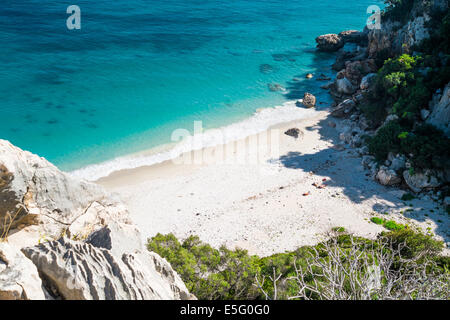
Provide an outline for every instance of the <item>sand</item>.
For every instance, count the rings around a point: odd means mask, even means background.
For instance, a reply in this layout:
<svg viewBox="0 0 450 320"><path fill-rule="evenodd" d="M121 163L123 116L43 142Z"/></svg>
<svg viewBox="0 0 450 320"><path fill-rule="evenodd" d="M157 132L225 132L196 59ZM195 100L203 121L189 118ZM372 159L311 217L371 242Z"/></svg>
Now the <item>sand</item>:
<svg viewBox="0 0 450 320"><path fill-rule="evenodd" d="M215 247L224 245L230 248L245 248L252 254L264 256L296 249L301 246L315 244L326 239L334 227L343 227L352 234L374 239L384 228L369 221L374 216L383 217L427 231L434 232L437 238L449 241L448 231L450 224L448 216L432 199L416 199L406 203L399 199L404 192L396 188L385 187L374 181L362 167L360 158L354 149L337 147L339 132L342 126L340 120L331 118L328 110L312 111L307 118L275 126L263 134L225 145L197 151L196 158L191 153L161 164L133 169L117 171L97 182L119 195L128 206L133 220L146 238L161 234L172 233L182 239L194 234ZM292 128L297 128L301 131L298 139L283 133ZM187 164L186 159L200 159L200 155L206 155L201 163ZM235 152L224 152L222 157L217 156L224 150L228 151L237 146L243 147ZM330 120L337 124L336 128L329 126Z"/></svg>

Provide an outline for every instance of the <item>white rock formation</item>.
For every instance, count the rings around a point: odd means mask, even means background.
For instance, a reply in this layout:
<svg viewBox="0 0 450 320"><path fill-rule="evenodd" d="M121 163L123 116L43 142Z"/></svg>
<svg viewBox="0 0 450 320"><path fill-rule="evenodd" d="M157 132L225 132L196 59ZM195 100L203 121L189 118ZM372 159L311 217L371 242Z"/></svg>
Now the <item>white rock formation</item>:
<svg viewBox="0 0 450 320"><path fill-rule="evenodd" d="M4 140L0 140L0 234L8 239L8 244L0 243L0 299L37 299L52 298L75 299L193 299L182 281L166 260L155 253L148 251L143 244L141 234L131 222L126 208L121 202L110 195L100 186L76 179L60 171L46 160L16 147Z"/></svg>
<svg viewBox="0 0 450 320"><path fill-rule="evenodd" d="M78 180L60 171L53 165L44 159L26 151L21 150L5 140L0 140L0 199L0 230L10 227L12 229L20 229L34 225L39 227L37 233L46 238L57 238L63 233L82 238L112 220L129 223L129 218L127 210L123 204L106 193L102 187L94 184Z"/></svg>
<svg viewBox="0 0 450 320"><path fill-rule="evenodd" d="M5 242L0 242L0 300L41 300L45 299L42 283L35 265L28 259L16 248Z"/></svg>

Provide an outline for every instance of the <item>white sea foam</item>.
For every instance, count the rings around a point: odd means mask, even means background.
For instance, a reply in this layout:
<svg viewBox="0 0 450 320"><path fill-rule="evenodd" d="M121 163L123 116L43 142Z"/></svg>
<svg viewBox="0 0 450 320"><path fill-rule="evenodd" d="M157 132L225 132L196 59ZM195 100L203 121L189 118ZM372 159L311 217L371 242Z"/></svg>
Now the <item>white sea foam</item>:
<svg viewBox="0 0 450 320"><path fill-rule="evenodd" d="M246 137L266 131L271 127L286 122L307 118L313 115L315 111L314 109L306 109L297 107L292 101L276 107L260 109L254 115L249 118L218 129L214 129L206 130L202 133L187 137L167 150L157 153L151 152L135 154L116 158L102 163L90 165L86 167L70 172L72 176L90 181L94 181L107 176L116 171L135 168L157 164L165 161L174 159L184 153L201 149L220 145L246 138Z"/></svg>

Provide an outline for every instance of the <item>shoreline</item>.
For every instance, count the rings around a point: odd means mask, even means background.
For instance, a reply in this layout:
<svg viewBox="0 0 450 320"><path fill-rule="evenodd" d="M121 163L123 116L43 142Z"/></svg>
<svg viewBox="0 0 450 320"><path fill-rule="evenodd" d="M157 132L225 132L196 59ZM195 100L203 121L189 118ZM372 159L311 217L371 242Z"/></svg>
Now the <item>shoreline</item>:
<svg viewBox="0 0 450 320"><path fill-rule="evenodd" d="M218 163L188 164L174 164L171 160L157 165L119 171L97 182L108 190L119 195L128 207L133 221L141 231L145 240L159 233L164 234L173 233L177 238L184 239L195 234L203 241L215 247L242 248L261 257L292 250L305 245L314 245L324 240L333 228L342 227L349 233L372 239L385 229L369 220L373 217L383 217L385 212L389 212L389 218L401 224L407 224L424 230L429 227L435 229L442 228L426 216L427 210L436 209L433 200L424 201L419 199L408 201L416 207L419 203L422 210L412 209L401 200L402 190L382 186L368 177L356 151L339 143L339 133L345 124L344 120L331 118L328 110L313 110L313 116L305 119L291 121L270 128L277 130L279 141L279 157L273 158L262 144L259 149L244 148L242 156L246 159L253 158L256 152L261 161L257 163L229 164ZM283 133L290 128L297 128L301 132L298 140ZM317 189L313 184L326 184L325 189ZM443 214L442 219L449 225L449 219ZM240 141L247 143L251 140L251 136ZM336 128L329 125L330 120L336 123ZM209 155L215 147L207 149Z"/></svg>
<svg viewBox="0 0 450 320"><path fill-rule="evenodd" d="M290 100L278 106L266 108L257 109L253 115L244 119L218 128L206 129L204 132L191 134L185 140L163 144L150 149L148 149L122 156L103 162L86 166L79 169L67 172L71 176L93 182L96 182L116 173L123 170L130 170L142 167L157 165L177 158L184 154L189 152L222 145L241 140L266 131L273 127L279 126L300 119L307 117L311 114L311 109L296 107L296 100ZM222 131L220 135L218 131Z"/></svg>

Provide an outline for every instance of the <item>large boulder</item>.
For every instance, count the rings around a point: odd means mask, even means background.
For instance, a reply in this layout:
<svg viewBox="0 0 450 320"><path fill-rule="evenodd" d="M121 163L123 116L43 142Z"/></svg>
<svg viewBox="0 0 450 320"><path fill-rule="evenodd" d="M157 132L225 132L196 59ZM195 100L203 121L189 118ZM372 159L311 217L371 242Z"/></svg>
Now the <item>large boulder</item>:
<svg viewBox="0 0 450 320"><path fill-rule="evenodd" d="M341 94L347 95L351 95L356 92L357 88L357 87L352 84L352 83L348 78L344 77L345 78L336 79L335 83L336 91Z"/></svg>
<svg viewBox="0 0 450 320"><path fill-rule="evenodd" d="M0 242L0 300L42 300L46 298L42 287L42 283L35 265L16 248L5 242Z"/></svg>
<svg viewBox="0 0 450 320"><path fill-rule="evenodd" d="M339 37L346 43L348 42L353 43L361 43L366 37L367 39L367 34L364 33L357 30L346 30L339 33Z"/></svg>
<svg viewBox="0 0 450 320"><path fill-rule="evenodd" d="M316 38L317 46L317 48L321 51L330 52L334 52L338 50L343 47L345 43L344 41L339 35L335 34L325 34L327 35L322 35Z"/></svg>
<svg viewBox="0 0 450 320"><path fill-rule="evenodd" d="M360 89L363 90L369 90L373 85L375 81L377 74L375 73L370 73L368 74L362 78L360 85Z"/></svg>
<svg viewBox="0 0 450 320"><path fill-rule="evenodd" d="M405 181L409 188L416 193L420 192L427 189L434 189L440 187L442 184L440 174L432 171L433 170L425 170L424 172L420 172L411 174L408 170L404 170L403 175Z"/></svg>
<svg viewBox="0 0 450 320"><path fill-rule="evenodd" d="M356 106L356 103L351 99L346 99L331 110L331 115L339 118L344 117L348 115L353 111Z"/></svg>
<svg viewBox="0 0 450 320"><path fill-rule="evenodd" d="M450 138L450 83L448 83L444 90L442 95L436 104L432 105L432 110L430 115L428 116L426 121L431 124L442 130Z"/></svg>
<svg viewBox="0 0 450 320"><path fill-rule="evenodd" d="M382 166L378 172L376 176L376 178L382 185L389 186L395 185L401 183L402 179L397 174L394 170Z"/></svg>
<svg viewBox="0 0 450 320"><path fill-rule="evenodd" d="M18 148L4 140L0 140L0 204L0 230L7 228L11 230L18 230L34 225L37 229L35 233L48 238L57 238L63 233L76 237L84 237L96 229L107 224L109 220L114 220L129 223L129 216L127 210L121 202L110 195L100 186L76 179L61 171L43 158Z"/></svg>
<svg viewBox="0 0 450 320"><path fill-rule="evenodd" d="M97 239L91 243L70 240L64 237L56 241L51 241L32 247L21 249L26 256L31 259L45 279L44 284L54 297L72 300L154 300L193 299L179 277L166 260L154 253L139 249L131 250L125 247L107 249L101 246L109 247L114 244L119 244L118 239L111 239L110 235L116 234L110 230L98 235ZM121 240L129 241L126 237Z"/></svg>
<svg viewBox="0 0 450 320"><path fill-rule="evenodd" d="M4 140L0 140L0 221L1 238L7 238L8 246L0 242L0 299L42 299L46 298L81 299L190 299L196 297L191 296L182 281L166 260L144 247L141 234L131 222L126 207L117 199L108 193L100 186L76 179L60 171L46 160L16 147Z"/></svg>
<svg viewBox="0 0 450 320"><path fill-rule="evenodd" d="M379 54L382 57L391 56L404 53L412 53L414 46L419 44L433 32L429 29L434 25L429 23L432 16L439 12L444 12L448 10L448 1L435 0L433 1L414 1L413 7L409 15L409 21L402 23L388 17L382 19L382 28L378 29L368 30L368 51L369 57L376 58Z"/></svg>

